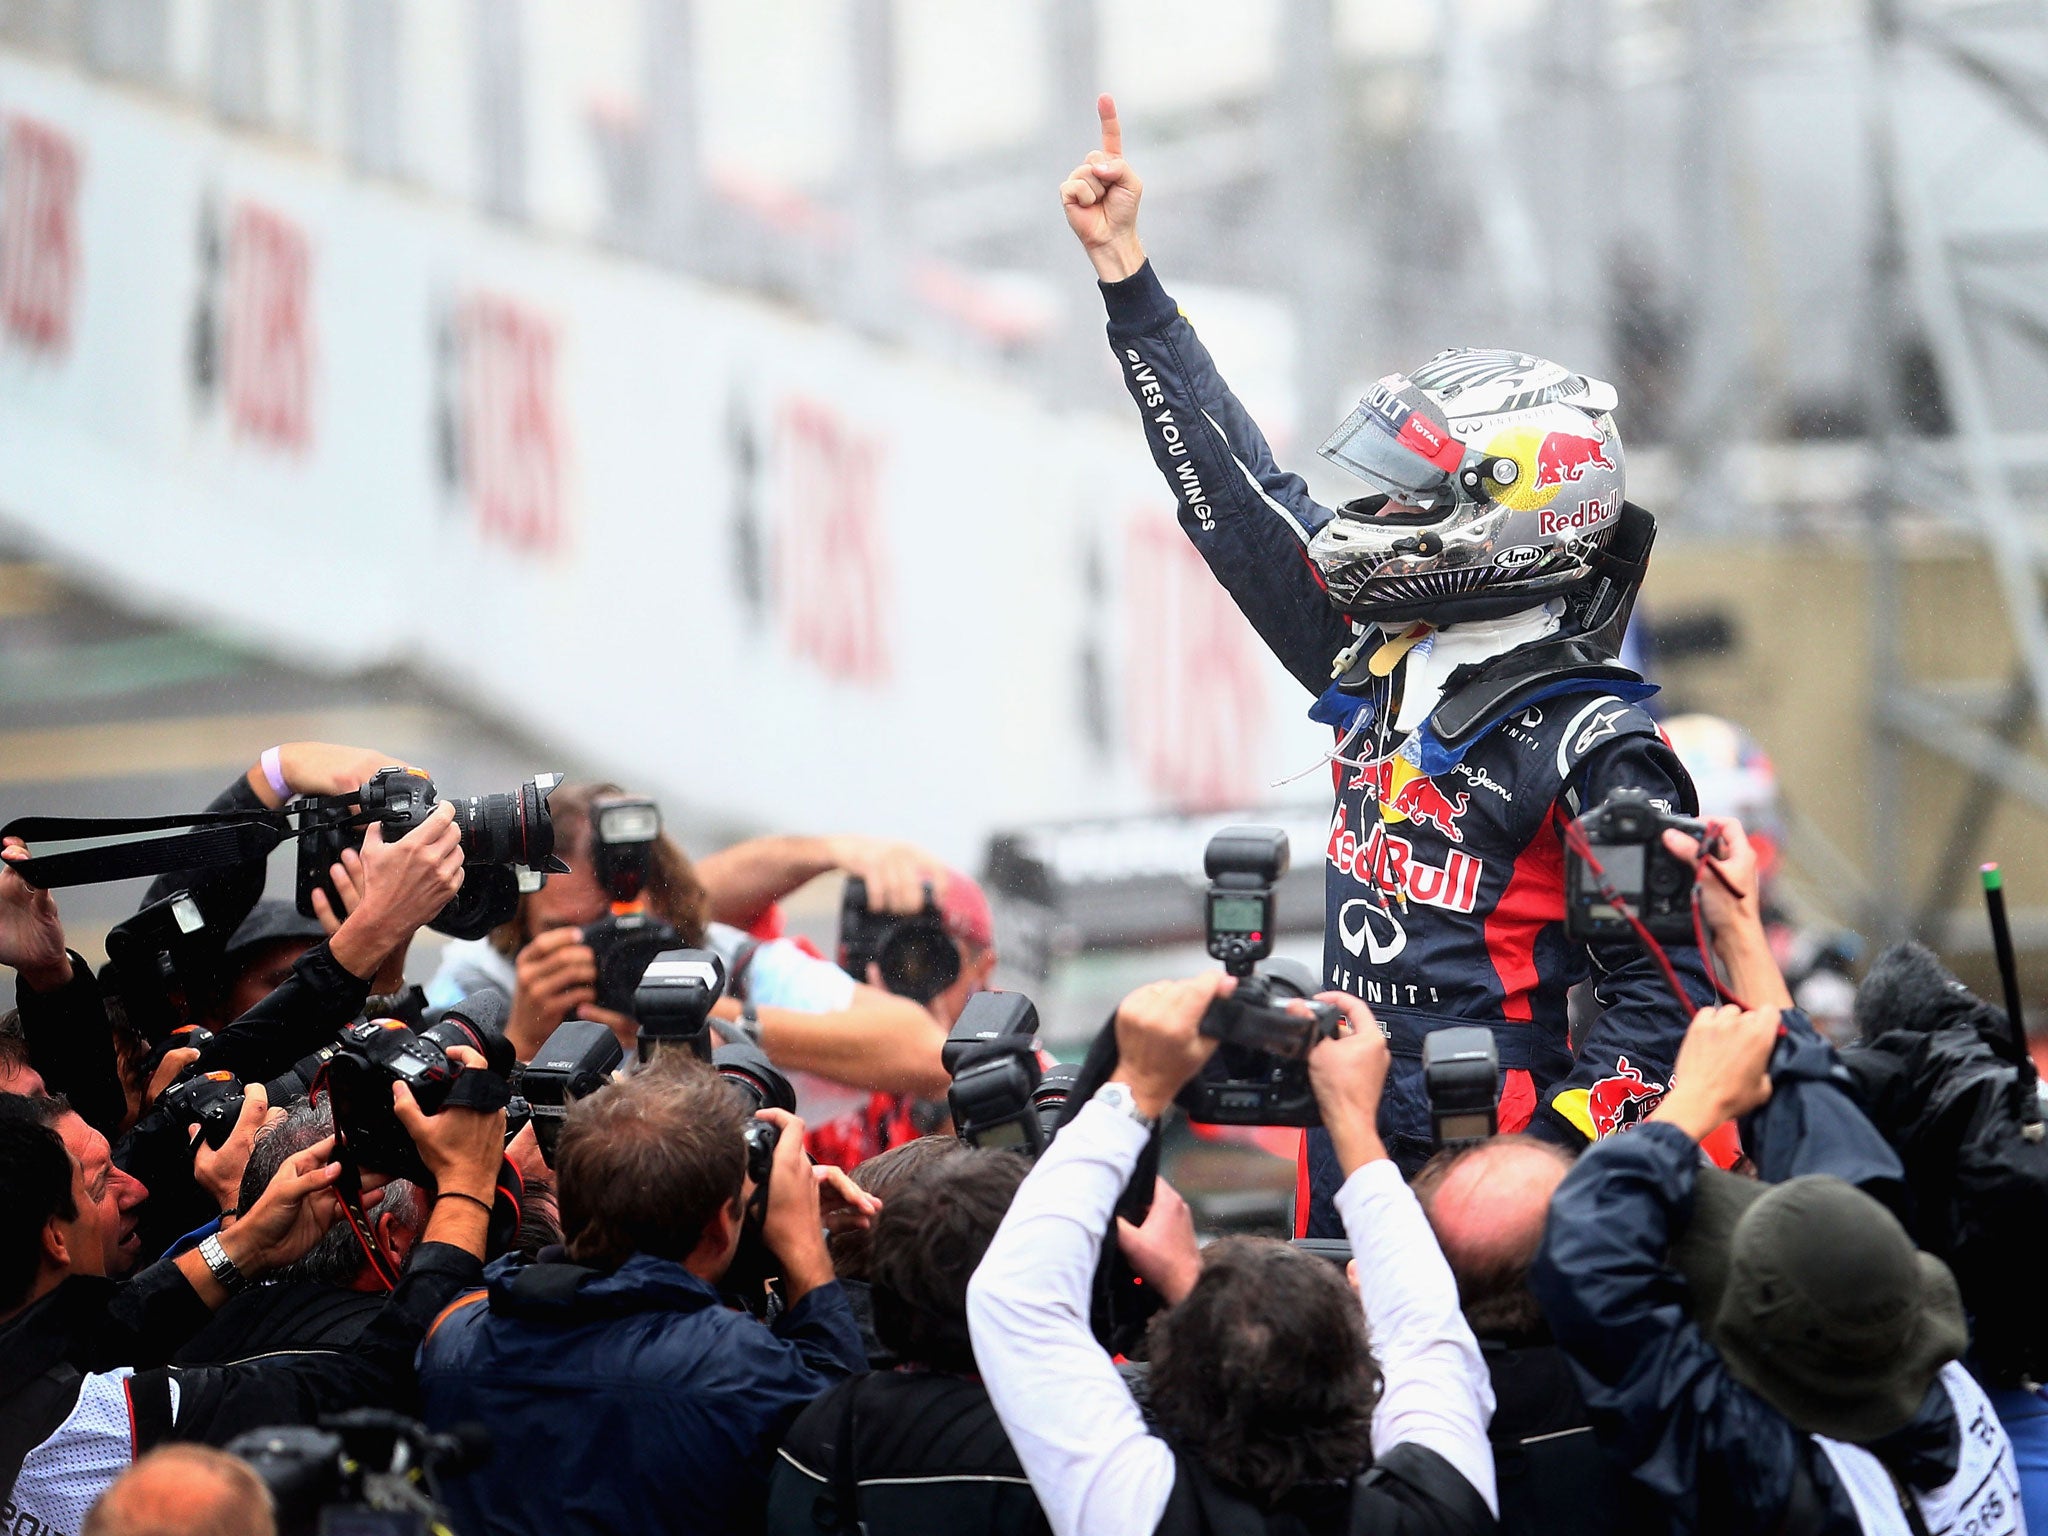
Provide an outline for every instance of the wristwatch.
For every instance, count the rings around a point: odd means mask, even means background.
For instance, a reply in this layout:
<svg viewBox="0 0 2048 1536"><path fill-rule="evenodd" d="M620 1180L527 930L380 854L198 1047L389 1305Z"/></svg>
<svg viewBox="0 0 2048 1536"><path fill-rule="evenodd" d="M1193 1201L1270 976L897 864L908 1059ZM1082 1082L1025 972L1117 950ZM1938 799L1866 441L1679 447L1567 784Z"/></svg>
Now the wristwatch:
<svg viewBox="0 0 2048 1536"><path fill-rule="evenodd" d="M1127 1084L1117 1081L1103 1083L1093 1096L1095 1102L1101 1103L1136 1122L1150 1132L1158 1128L1158 1118L1144 1113L1139 1107L1133 1091Z"/></svg>
<svg viewBox="0 0 2048 1536"><path fill-rule="evenodd" d="M197 1251L214 1279L231 1297L246 1288L248 1281L225 1251L217 1234L210 1234L197 1246Z"/></svg>

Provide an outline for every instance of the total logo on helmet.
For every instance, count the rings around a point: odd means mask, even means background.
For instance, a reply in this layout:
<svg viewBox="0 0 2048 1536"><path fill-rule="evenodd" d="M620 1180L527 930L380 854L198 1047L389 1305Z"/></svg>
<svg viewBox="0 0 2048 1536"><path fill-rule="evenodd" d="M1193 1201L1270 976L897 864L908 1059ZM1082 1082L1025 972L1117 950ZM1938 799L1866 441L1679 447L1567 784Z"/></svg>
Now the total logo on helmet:
<svg viewBox="0 0 2048 1536"><path fill-rule="evenodd" d="M1463 844L1464 839L1458 823L1470 804L1470 794L1462 791L1447 797L1431 780L1403 758L1392 756L1360 766L1345 788L1368 788L1379 807L1382 822L1411 822L1432 827L1451 842Z"/></svg>

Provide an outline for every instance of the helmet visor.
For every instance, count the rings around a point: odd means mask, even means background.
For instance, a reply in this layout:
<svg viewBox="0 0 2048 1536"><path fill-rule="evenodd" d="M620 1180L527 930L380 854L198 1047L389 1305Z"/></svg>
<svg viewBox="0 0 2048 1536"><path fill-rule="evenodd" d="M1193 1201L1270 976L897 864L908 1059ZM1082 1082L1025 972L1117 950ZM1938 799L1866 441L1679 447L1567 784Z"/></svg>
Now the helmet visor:
<svg viewBox="0 0 2048 1536"><path fill-rule="evenodd" d="M1322 456L1399 501L1429 511L1445 513L1456 503L1454 476L1464 458L1464 446L1433 412L1419 389L1399 374L1380 379L1318 450Z"/></svg>

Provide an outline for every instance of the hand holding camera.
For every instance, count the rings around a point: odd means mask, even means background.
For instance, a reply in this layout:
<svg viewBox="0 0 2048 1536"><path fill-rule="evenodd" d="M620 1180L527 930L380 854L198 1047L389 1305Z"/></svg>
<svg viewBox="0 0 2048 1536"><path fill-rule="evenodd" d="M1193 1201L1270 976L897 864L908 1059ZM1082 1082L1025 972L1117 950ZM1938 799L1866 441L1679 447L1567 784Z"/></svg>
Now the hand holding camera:
<svg viewBox="0 0 2048 1536"><path fill-rule="evenodd" d="M1189 1081L1199 1073L1217 1049L1218 1041L1203 1031L1202 1024L1215 1000L1230 996L1238 986L1236 977L1213 971L1184 980L1155 982L1139 988L1120 1003L1115 1019L1118 1059L1111 1078L1129 1086L1141 1112L1156 1119Z"/></svg>
<svg viewBox="0 0 2048 1536"><path fill-rule="evenodd" d="M1363 1001L1342 992L1324 992L1315 1000L1336 1009L1345 1019L1336 1036L1320 1040L1309 1051L1307 1062L1309 1080L1342 1169L1346 1176L1365 1163L1384 1159L1389 1156L1377 1130L1378 1109L1391 1060L1386 1034Z"/></svg>
<svg viewBox="0 0 2048 1536"><path fill-rule="evenodd" d="M21 838L8 837L0 848L0 963L13 967L30 987L41 993L63 987L71 978L71 964L66 950L63 928L55 901L48 891L31 886L12 866L31 857Z"/></svg>
<svg viewBox="0 0 2048 1536"><path fill-rule="evenodd" d="M791 1307L806 1293L833 1280L834 1272L823 1234L823 1219L819 1184L812 1172L804 1145L804 1122L794 1114L773 1107L758 1110L753 1118L774 1127L777 1133L771 1163L765 1215L761 1225L762 1240L780 1263L785 1302Z"/></svg>
<svg viewBox="0 0 2048 1536"><path fill-rule="evenodd" d="M328 942L335 961L356 976L371 979L391 951L410 940L413 933L440 913L463 886L464 853L452 803L437 804L420 827L395 842L386 841L381 823L369 825L362 846L362 890L361 901Z"/></svg>
<svg viewBox="0 0 2048 1536"><path fill-rule="evenodd" d="M1663 832L1664 849L1697 871L1700 906L1714 952L1727 972L1732 992L1758 1007L1792 1007L1794 1002L1773 954L1764 924L1761 895L1762 880L1757 855L1740 822L1731 818L1707 818L1709 838L1705 844L1678 830Z"/></svg>
<svg viewBox="0 0 2048 1536"><path fill-rule="evenodd" d="M562 1022L587 1010L595 998L596 964L594 952L583 943L581 929L567 925L540 932L520 949L515 960L515 1002L507 1033L530 1055L534 1046L547 1039Z"/></svg>
<svg viewBox="0 0 2048 1536"><path fill-rule="evenodd" d="M277 748L279 773L291 794L310 796L339 796L355 792L381 769L390 765L410 766L396 756L376 750L331 743L309 741L286 743ZM261 761L249 770L248 783L265 805L275 808L283 804L285 798L278 795Z"/></svg>
<svg viewBox="0 0 2048 1536"><path fill-rule="evenodd" d="M1134 1273L1147 1285L1153 1287L1168 1306L1177 1305L1192 1289L1200 1274L1201 1258L1192 1213L1184 1198L1163 1178L1155 1178L1150 1205L1143 1222L1135 1224L1119 1215L1116 1219L1118 1245Z"/></svg>
<svg viewBox="0 0 2048 1536"><path fill-rule="evenodd" d="M480 1203L486 1213L495 1199L496 1177L504 1154L506 1114L502 1107L488 1112L445 1103L433 1114L423 1109L407 1083L401 1079L390 1086L393 1112L417 1153L438 1195L455 1194ZM487 1063L480 1053L463 1045L447 1048L448 1059L466 1070L487 1070Z"/></svg>
<svg viewBox="0 0 2048 1536"><path fill-rule="evenodd" d="M197 1135L193 1166L193 1180L214 1201L216 1209L229 1213L239 1207L242 1178L258 1135L269 1113L267 1092L263 1084L251 1084L241 1091L239 1107L227 1136L217 1144L201 1133ZM203 1131L203 1126L194 1126L195 1135Z"/></svg>

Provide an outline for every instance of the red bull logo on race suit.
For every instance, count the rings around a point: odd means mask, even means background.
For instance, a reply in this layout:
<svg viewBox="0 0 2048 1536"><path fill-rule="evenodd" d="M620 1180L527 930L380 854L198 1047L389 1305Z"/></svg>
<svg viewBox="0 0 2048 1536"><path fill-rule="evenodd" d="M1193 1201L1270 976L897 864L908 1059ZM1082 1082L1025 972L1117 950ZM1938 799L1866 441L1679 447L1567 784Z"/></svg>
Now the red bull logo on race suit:
<svg viewBox="0 0 2048 1536"><path fill-rule="evenodd" d="M1587 1107L1597 1137L1605 1137L1644 1121L1662 1099L1663 1085L1647 1081L1625 1056L1618 1056L1616 1063L1618 1075L1601 1080L1588 1091Z"/></svg>
<svg viewBox="0 0 2048 1536"><path fill-rule="evenodd" d="M1431 826L1450 841L1462 844L1464 837L1457 824L1469 805L1470 795L1462 791L1447 797L1431 779L1400 757L1391 757L1361 766L1345 787L1368 789L1380 808L1380 820L1397 823L1404 821Z"/></svg>
<svg viewBox="0 0 2048 1536"><path fill-rule="evenodd" d="M1372 819L1363 842L1347 827L1340 807L1327 849L1328 860L1339 871L1386 894L1387 898L1401 897L1413 902L1468 914L1474 911L1485 866L1481 859L1455 848L1442 866L1432 865L1418 857L1412 843Z"/></svg>
<svg viewBox="0 0 2048 1536"><path fill-rule="evenodd" d="M1536 486L1543 487L1579 481L1586 467L1613 469L1614 465L1606 454L1603 438L1555 432L1546 435L1538 451Z"/></svg>

